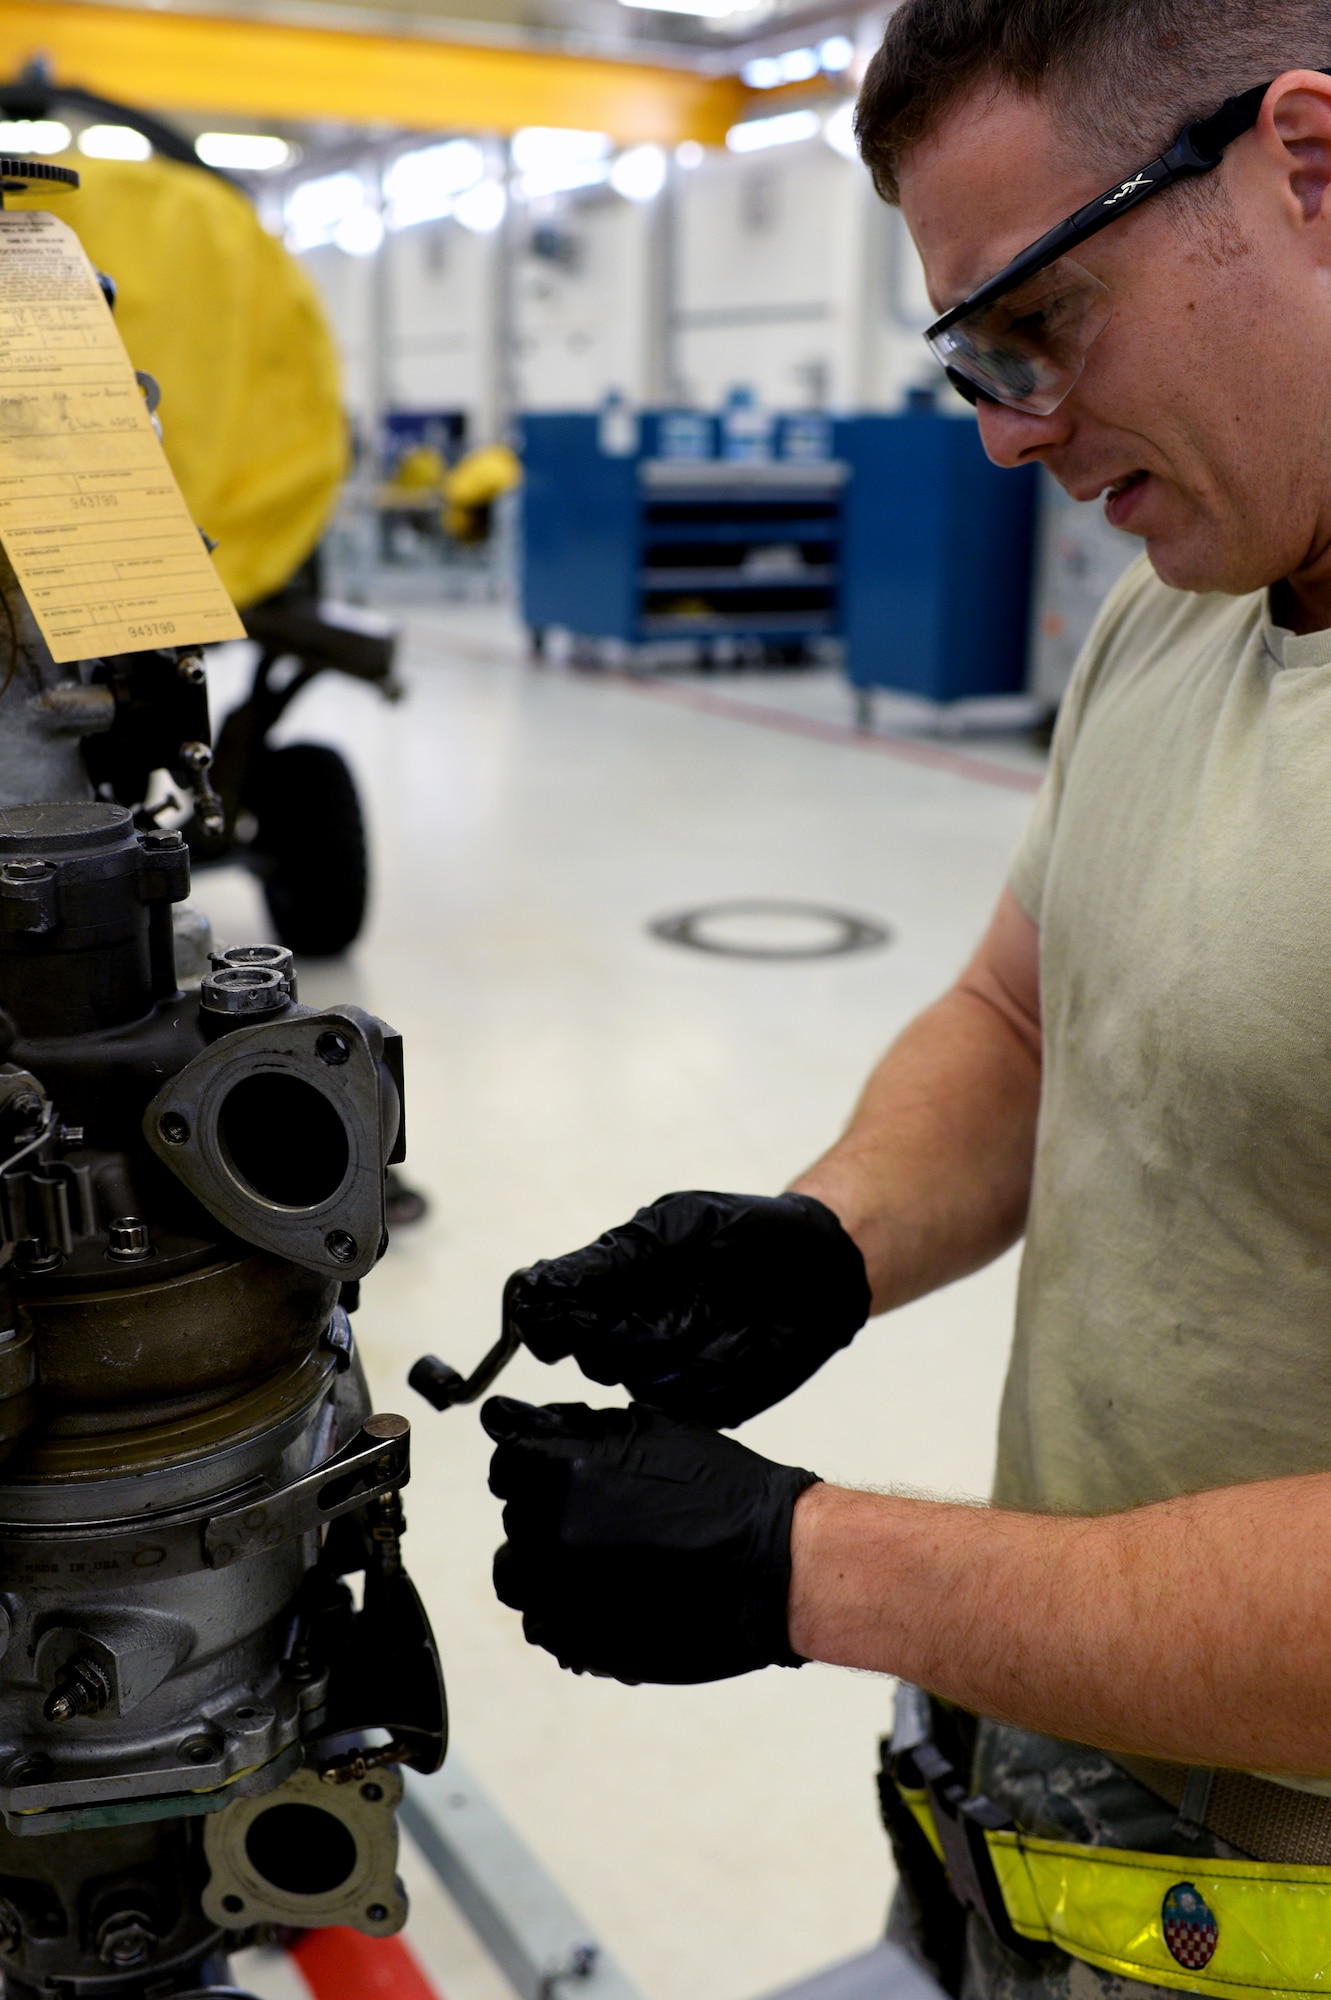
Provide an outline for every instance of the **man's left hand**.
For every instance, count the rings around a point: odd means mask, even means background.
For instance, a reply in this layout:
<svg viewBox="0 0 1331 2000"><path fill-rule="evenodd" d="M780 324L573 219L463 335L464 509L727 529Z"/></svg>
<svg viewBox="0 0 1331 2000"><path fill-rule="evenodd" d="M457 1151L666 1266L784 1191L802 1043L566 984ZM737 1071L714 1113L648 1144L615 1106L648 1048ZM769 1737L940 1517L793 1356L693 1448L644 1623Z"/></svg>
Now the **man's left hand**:
<svg viewBox="0 0 1331 2000"><path fill-rule="evenodd" d="M502 1517L507 1540L495 1556L495 1587L500 1599L522 1613L526 1638L552 1652L563 1667L633 1682L694 1683L727 1678L772 1664L799 1666L787 1635L791 1524L796 1500L818 1475L768 1461L736 1441L638 1406L597 1410L576 1403L539 1407L496 1396L481 1409L482 1424L495 1442L490 1489L506 1503Z"/></svg>

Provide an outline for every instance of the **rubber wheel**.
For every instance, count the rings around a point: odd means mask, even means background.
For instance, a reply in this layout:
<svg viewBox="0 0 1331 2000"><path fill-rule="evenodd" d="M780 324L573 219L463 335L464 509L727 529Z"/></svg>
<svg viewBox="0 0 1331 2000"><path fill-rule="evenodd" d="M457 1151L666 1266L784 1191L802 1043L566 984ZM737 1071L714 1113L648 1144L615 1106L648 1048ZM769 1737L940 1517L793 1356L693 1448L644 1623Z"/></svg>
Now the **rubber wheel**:
<svg viewBox="0 0 1331 2000"><path fill-rule="evenodd" d="M281 942L298 955L327 958L344 952L358 936L366 913L368 878L364 823L354 779L346 761L332 748L307 742L264 750L251 794L258 826L252 848L261 863L265 901Z"/></svg>

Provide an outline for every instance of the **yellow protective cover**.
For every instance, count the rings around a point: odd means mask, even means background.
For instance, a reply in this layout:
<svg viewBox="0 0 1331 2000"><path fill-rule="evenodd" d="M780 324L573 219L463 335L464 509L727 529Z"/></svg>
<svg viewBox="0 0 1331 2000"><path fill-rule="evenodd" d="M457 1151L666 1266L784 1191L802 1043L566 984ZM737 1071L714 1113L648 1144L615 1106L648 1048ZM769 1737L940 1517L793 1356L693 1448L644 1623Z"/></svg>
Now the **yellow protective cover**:
<svg viewBox="0 0 1331 2000"><path fill-rule="evenodd" d="M445 504L443 518L445 531L463 543L482 540L488 529L482 510L521 483L523 475L520 461L510 447L500 442L477 448L465 456L448 472L443 488Z"/></svg>
<svg viewBox="0 0 1331 2000"><path fill-rule="evenodd" d="M448 504L459 507L471 507L488 504L522 482L522 469L520 461L510 447L501 443L480 447L461 458L445 478L444 491Z"/></svg>
<svg viewBox="0 0 1331 2000"><path fill-rule="evenodd" d="M326 526L349 460L337 354L315 287L281 243L265 231L247 197L202 169L155 158L142 164L68 157L83 182L79 192L57 197L10 197L11 207L48 207L75 229L96 268L111 274L118 287L117 320L134 365L158 380L165 451L195 520L218 544L214 560L231 595L242 607L281 587L315 547Z"/></svg>

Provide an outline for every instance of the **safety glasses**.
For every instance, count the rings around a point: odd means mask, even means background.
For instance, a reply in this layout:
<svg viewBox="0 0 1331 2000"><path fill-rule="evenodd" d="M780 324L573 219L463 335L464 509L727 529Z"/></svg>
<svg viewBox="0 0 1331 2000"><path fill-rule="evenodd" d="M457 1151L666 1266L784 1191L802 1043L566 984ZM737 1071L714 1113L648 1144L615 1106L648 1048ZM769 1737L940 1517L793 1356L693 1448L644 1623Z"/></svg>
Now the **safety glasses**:
<svg viewBox="0 0 1331 2000"><path fill-rule="evenodd" d="M1270 83L1258 85L1226 100L1213 115L1189 123L1172 146L1134 175L1094 199L1038 239L987 282L932 324L923 336L960 394L971 403L986 401L1045 416L1058 407L1082 373L1087 352L1113 314L1109 289L1068 254L1123 214L1167 188L1214 170L1228 145L1255 124Z"/></svg>

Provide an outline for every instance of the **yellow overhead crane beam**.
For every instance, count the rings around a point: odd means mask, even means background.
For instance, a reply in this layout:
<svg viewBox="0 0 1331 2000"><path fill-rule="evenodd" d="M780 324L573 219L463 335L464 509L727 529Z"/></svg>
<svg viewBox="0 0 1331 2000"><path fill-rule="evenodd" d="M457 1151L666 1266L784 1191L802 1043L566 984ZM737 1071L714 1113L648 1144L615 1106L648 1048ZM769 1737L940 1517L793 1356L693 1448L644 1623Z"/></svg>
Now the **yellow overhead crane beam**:
<svg viewBox="0 0 1331 2000"><path fill-rule="evenodd" d="M604 131L621 143L698 141L718 145L749 97L735 77L708 78L687 70L561 54L293 24L245 17L90 4L90 0L0 0L0 76L12 78L37 55L49 60L57 80L144 107L255 119L339 119L420 129L510 132L527 125L552 125Z"/></svg>

